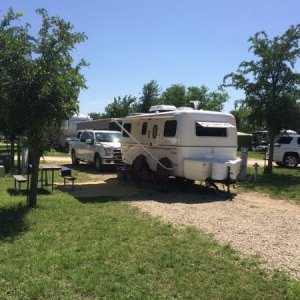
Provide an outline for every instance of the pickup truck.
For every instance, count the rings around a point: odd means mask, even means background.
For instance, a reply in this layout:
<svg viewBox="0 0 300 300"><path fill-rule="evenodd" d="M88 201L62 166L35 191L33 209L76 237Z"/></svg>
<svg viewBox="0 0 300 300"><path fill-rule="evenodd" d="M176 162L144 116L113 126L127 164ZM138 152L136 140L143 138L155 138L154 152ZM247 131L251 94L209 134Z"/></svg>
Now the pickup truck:
<svg viewBox="0 0 300 300"><path fill-rule="evenodd" d="M79 132L77 136L77 140L73 140L69 142L69 153L71 154L72 164L75 165L79 163L79 161L83 161L91 163L94 163L96 170L100 172L102 165L107 164L114 164L121 163L122 160L121 153L120 141L121 133L117 131L101 130L85 130Z"/></svg>

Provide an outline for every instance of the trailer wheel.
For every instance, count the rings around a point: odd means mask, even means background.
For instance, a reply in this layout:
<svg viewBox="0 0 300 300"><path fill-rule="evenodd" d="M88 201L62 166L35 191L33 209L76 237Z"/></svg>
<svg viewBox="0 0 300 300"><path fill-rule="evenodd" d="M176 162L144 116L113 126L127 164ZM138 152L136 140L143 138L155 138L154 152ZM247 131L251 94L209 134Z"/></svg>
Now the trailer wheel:
<svg viewBox="0 0 300 300"><path fill-rule="evenodd" d="M99 154L96 154L94 159L95 167L95 168L97 172L101 171L102 167L102 160Z"/></svg>
<svg viewBox="0 0 300 300"><path fill-rule="evenodd" d="M79 163L79 161L76 157L75 151L73 150L72 149L71 155L72 165L78 165Z"/></svg>

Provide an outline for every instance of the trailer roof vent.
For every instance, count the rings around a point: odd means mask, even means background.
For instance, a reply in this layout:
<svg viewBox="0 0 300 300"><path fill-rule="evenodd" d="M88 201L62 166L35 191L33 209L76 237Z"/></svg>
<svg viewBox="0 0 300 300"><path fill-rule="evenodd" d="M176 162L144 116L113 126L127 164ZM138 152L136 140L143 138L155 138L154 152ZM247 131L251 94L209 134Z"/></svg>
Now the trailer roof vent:
<svg viewBox="0 0 300 300"><path fill-rule="evenodd" d="M175 111L176 109L176 107L172 105L154 105L156 106L151 106L149 110L149 112L160 112Z"/></svg>

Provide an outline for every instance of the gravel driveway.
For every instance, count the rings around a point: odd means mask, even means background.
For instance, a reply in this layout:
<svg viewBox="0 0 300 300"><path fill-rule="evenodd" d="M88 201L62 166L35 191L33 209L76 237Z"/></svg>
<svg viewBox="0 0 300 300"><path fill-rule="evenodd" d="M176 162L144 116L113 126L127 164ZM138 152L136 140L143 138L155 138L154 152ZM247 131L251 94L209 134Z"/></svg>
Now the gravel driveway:
<svg viewBox="0 0 300 300"><path fill-rule="evenodd" d="M264 267L276 268L288 272L293 278L300 279L300 206L292 203L272 199L257 193L241 193L232 201L217 201L208 195L204 196L200 194L173 194L160 196L154 194L146 199L134 201L130 203L153 216L158 217L177 226L194 226L208 233L213 234L216 239L222 243L230 243L237 250L246 255L259 255L262 259Z"/></svg>

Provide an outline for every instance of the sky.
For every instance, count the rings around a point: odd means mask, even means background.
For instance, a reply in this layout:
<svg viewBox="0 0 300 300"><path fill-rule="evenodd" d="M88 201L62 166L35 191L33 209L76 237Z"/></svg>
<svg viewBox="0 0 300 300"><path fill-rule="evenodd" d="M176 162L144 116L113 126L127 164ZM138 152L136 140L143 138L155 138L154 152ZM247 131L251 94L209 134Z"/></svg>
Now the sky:
<svg viewBox="0 0 300 300"><path fill-rule="evenodd" d="M85 77L88 88L79 94L80 114L87 114L93 112L104 112L105 106L113 101L114 97L129 95L139 98L144 84L156 80L162 91L174 84L182 84L186 86L206 86L214 92L222 82L224 75L236 71L241 61L253 58L248 51L250 45L247 39L263 29L270 38L284 33L290 26L300 23L300 0L294 0L185 0L30 0L0 0L0 16L4 15L10 6L16 11L25 13L22 20L31 24L33 33L41 27L41 17L34 12L38 8L45 8L51 16L58 16L72 23L75 31L86 33L88 40L78 45L73 53L76 62L82 57L91 65L81 71ZM243 97L243 92L227 88L230 98L223 108L227 112L233 109L235 100Z"/></svg>

